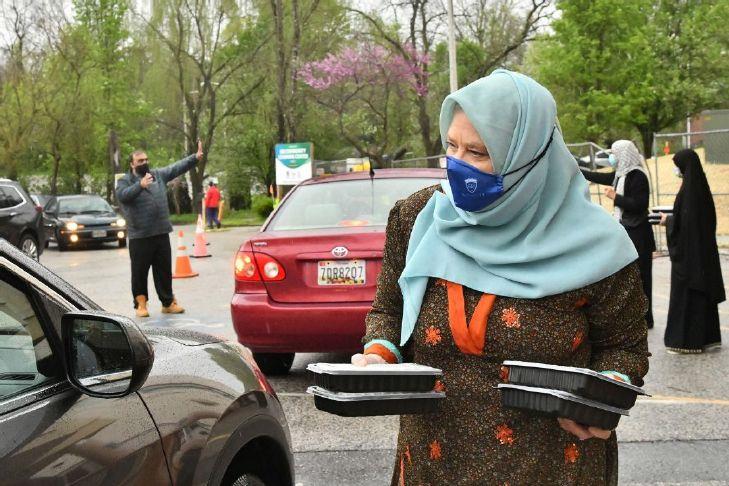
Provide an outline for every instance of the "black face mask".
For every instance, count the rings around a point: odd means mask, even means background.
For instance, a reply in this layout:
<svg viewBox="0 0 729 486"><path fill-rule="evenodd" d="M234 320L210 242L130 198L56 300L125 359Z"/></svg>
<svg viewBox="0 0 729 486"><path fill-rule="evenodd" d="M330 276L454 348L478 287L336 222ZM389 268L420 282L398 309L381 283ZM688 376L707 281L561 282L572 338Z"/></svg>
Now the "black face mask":
<svg viewBox="0 0 729 486"><path fill-rule="evenodd" d="M136 167L134 170L138 177L144 177L148 172L149 174L149 166L147 162Z"/></svg>

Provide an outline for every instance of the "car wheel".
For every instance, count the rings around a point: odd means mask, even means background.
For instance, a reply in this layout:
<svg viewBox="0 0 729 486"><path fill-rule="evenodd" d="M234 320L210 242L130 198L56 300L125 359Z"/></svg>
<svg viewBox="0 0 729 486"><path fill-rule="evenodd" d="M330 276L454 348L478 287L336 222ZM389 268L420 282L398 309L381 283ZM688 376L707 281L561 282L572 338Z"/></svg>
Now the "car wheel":
<svg viewBox="0 0 729 486"><path fill-rule="evenodd" d="M118 247L120 248L124 248L127 246L127 242L125 238L123 239L119 239L118 242Z"/></svg>
<svg viewBox="0 0 729 486"><path fill-rule="evenodd" d="M34 236L30 234L24 234L21 238L19 245L20 250L24 253L37 261L39 260L39 251L38 244Z"/></svg>
<svg viewBox="0 0 729 486"><path fill-rule="evenodd" d="M264 482L261 479L254 475L249 473L245 473L233 482L232 481L231 486L266 486Z"/></svg>
<svg viewBox="0 0 729 486"><path fill-rule="evenodd" d="M293 353L254 353L254 358L260 369L267 375L280 375L287 374L292 366L295 354Z"/></svg>

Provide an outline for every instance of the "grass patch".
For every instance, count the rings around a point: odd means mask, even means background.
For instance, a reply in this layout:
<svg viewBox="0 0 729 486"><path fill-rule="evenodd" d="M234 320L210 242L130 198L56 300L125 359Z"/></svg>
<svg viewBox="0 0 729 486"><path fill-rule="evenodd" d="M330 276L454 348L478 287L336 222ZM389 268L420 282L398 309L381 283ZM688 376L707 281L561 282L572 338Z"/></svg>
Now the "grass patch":
<svg viewBox="0 0 729 486"><path fill-rule="evenodd" d="M221 223L223 227L252 226L259 226L266 220L251 210L233 210L231 211L224 211ZM197 220L197 214L182 214L178 215L174 214L170 214L170 219L173 225L187 225L196 224Z"/></svg>

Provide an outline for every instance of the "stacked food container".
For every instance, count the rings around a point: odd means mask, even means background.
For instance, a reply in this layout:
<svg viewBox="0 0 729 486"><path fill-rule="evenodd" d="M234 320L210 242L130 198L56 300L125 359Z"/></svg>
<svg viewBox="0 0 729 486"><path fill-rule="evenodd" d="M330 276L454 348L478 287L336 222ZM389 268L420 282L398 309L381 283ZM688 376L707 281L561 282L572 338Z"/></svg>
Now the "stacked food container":
<svg viewBox="0 0 729 486"><path fill-rule="evenodd" d="M633 407L638 395L647 395L641 388L588 369L519 361L503 361L504 375L507 382L497 385L502 394L502 403L504 407L521 409L547 415L571 419L581 424L606 429L614 429L623 415L629 415L629 409Z"/></svg>
<svg viewBox="0 0 729 486"><path fill-rule="evenodd" d="M656 206L652 208L651 207L651 211L648 215L648 220L650 224L656 225L660 224L661 217L663 213L671 215L673 211L673 206Z"/></svg>
<svg viewBox="0 0 729 486"><path fill-rule="evenodd" d="M365 416L388 415L419 414L437 412L445 393L435 390L437 379L442 376L441 370L412 363L394 364L377 364L365 366L357 366L349 364L317 363L308 365L307 369L314 377L315 385L308 388L307 393L314 395L316 409L343 416Z"/></svg>

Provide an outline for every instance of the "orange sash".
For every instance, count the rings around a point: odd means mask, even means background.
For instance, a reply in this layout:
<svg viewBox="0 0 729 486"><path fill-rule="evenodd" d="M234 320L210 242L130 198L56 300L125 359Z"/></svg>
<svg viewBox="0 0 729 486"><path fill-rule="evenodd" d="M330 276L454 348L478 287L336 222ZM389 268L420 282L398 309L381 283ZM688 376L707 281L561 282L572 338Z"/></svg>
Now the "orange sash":
<svg viewBox="0 0 729 486"><path fill-rule="evenodd" d="M479 356L483 355L484 349L488 318L493 308L496 296L492 294L483 294L472 316L468 327L466 322L465 304L462 285L447 281L449 323L454 340L458 348L464 353Z"/></svg>

